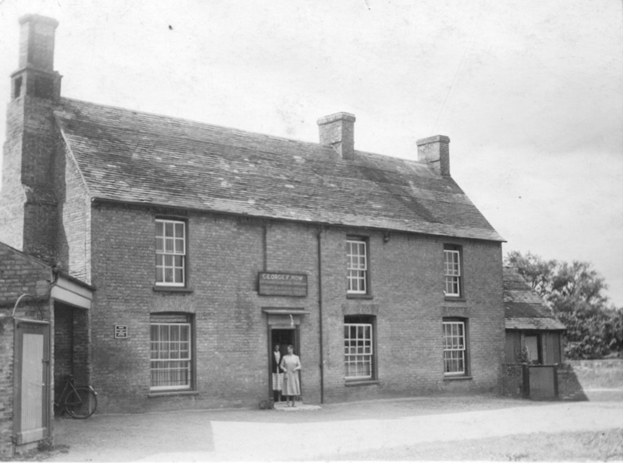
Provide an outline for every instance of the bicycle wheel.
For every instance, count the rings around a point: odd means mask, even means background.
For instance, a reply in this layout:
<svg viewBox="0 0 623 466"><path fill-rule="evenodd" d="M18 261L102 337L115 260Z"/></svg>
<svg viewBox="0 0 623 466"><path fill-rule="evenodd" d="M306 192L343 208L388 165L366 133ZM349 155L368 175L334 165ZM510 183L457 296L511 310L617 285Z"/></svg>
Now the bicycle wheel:
<svg viewBox="0 0 623 466"><path fill-rule="evenodd" d="M68 414L72 417L78 419L85 419L91 416L95 412L97 405L97 399L93 390L88 387L76 387L75 390L71 390L68 394L65 400L65 407Z"/></svg>

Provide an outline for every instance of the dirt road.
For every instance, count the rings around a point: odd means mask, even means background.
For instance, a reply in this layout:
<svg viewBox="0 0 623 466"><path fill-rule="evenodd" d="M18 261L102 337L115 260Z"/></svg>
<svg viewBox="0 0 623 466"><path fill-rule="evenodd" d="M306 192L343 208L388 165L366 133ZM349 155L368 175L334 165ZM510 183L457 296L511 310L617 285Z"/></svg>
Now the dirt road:
<svg viewBox="0 0 623 466"><path fill-rule="evenodd" d="M140 461L157 462L306 460L341 455L350 452L375 451L428 443L495 438L539 432L548 433L596 431L623 427L623 402L536 402L483 397L445 398L434 397L328 405L317 411L270 411L248 410L208 411L203 410L125 415L100 415L84 421L63 418L55 421L56 443L69 446L50 457L47 461L75 462L117 462Z"/></svg>

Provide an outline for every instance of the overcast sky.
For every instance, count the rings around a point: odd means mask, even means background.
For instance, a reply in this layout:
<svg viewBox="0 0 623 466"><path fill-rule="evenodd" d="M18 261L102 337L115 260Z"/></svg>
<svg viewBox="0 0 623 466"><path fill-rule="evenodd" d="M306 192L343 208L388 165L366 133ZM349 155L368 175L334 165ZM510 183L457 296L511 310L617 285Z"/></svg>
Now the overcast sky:
<svg viewBox="0 0 623 466"><path fill-rule="evenodd" d="M535 253L546 259L589 261L607 279L613 304L623 307L623 9L621 0L458 0L454 1L322 0L171 1L0 0L0 108L5 109L9 96L9 74L17 69L18 17L29 12L52 16L61 22L56 35L56 68L63 76L63 96L313 142L318 140L317 118L340 111L356 114L355 148L413 160L417 157L416 140L439 133L450 137L451 174L506 241L503 249ZM6 121L1 109L0 138L4 139Z"/></svg>

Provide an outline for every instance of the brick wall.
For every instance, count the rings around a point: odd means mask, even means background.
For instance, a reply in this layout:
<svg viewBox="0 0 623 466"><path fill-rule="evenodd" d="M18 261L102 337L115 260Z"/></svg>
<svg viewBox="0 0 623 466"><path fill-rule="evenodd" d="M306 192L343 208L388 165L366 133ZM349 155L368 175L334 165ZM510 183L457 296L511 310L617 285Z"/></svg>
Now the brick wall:
<svg viewBox="0 0 623 466"><path fill-rule="evenodd" d="M0 226L0 240L12 246L47 262L53 263L56 255L56 235L57 219L56 202L53 186L53 168L56 137L56 129L53 117L54 104L50 101L30 96L23 96L10 101L7 112L7 138L4 146L3 167L3 183L0 197L1 213L4 220Z"/></svg>
<svg viewBox="0 0 623 466"><path fill-rule="evenodd" d="M90 284L90 200L83 181L71 154L67 152L64 142L59 136L56 142L56 150L54 160L55 195L57 202L57 210L58 234L56 238L57 260L59 260L64 270L74 277Z"/></svg>
<svg viewBox="0 0 623 466"><path fill-rule="evenodd" d="M73 318L73 313L71 307L60 303L55 303L54 308L54 381L55 391L62 390L63 374L73 374L73 350L74 340L73 335L74 331Z"/></svg>
<svg viewBox="0 0 623 466"><path fill-rule="evenodd" d="M523 397L523 364L504 364L503 367L502 390L502 395L517 398Z"/></svg>
<svg viewBox="0 0 623 466"><path fill-rule="evenodd" d="M0 459L12 455L12 443L11 439L13 426L12 424L13 410L13 336L14 332L12 319L8 315L7 309L0 308Z"/></svg>
<svg viewBox="0 0 623 466"><path fill-rule="evenodd" d="M92 258L92 283L97 289L91 313L92 380L99 394L100 412L157 410L185 407L254 406L268 396L268 323L264 308L298 309L310 312L301 319L300 346L305 403L320 402L320 358L318 288L318 226L230 217L211 214L148 209L105 203L94 206L92 213ZM326 401L417 395L448 391L464 393L499 390L504 342L504 327L502 307L501 250L497 243L455 240L464 250L465 301L445 301L443 294L443 238L393 233L387 243L382 233L329 227L321 232L324 375ZM196 393L186 395L150 397L149 322L151 313L182 311L194 316L196 340ZM180 215L188 219L188 263L190 292L154 291L154 220L157 216ZM344 352L343 331L344 315L359 313L376 315L377 363L378 382L370 385L346 387L344 379ZM469 348L470 378L449 381L443 377L442 317L467 318L470 344ZM348 233L366 236L369 242L372 299L346 299L346 265L345 240ZM256 275L264 269L275 272L305 273L308 277L308 296L303 298L258 296ZM128 339L114 339L114 324L129 326Z"/></svg>
<svg viewBox="0 0 623 466"><path fill-rule="evenodd" d="M49 267L42 263L27 256L4 244L0 243L0 458L12 456L13 448L11 437L13 433L13 391L14 381L13 377L14 323L11 314L16 301L22 294L27 293L39 299L39 304L45 313L44 319L50 320L49 303L46 298L51 277L51 271ZM21 300L16 312L17 317L39 318L39 314L35 304L28 298Z"/></svg>

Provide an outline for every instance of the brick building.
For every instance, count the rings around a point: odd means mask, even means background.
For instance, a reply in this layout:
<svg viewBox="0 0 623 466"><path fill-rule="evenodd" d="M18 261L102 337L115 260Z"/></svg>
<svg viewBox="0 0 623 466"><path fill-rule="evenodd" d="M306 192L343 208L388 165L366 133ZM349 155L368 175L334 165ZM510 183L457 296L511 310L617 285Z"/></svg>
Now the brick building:
<svg viewBox="0 0 623 466"><path fill-rule="evenodd" d="M54 375L69 370L93 384L99 393L99 412L158 410L179 407L253 406L271 397L270 357L273 344L293 344L301 358L303 399L309 403L442 393L498 392L504 353L504 319L502 295L502 239L450 176L449 139L439 135L418 141L418 161L408 161L354 149L354 115L342 112L318 120L320 143L302 142L74 100L61 96L61 77L53 66L55 20L30 14L20 20L22 29L18 70L12 76L12 98L8 110L0 214L5 220L0 228L0 241L59 266L71 276L93 286L93 300L87 312L54 308ZM73 354L61 350L71 329L87 329L85 344L73 344Z"/></svg>

